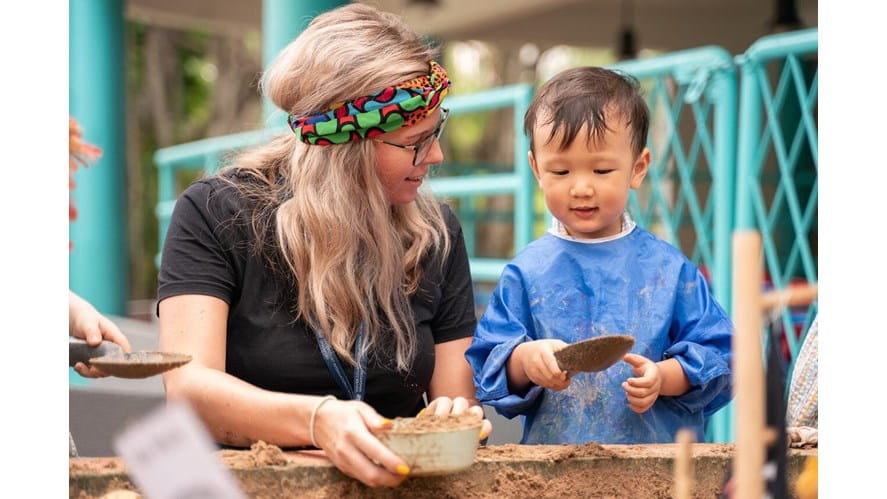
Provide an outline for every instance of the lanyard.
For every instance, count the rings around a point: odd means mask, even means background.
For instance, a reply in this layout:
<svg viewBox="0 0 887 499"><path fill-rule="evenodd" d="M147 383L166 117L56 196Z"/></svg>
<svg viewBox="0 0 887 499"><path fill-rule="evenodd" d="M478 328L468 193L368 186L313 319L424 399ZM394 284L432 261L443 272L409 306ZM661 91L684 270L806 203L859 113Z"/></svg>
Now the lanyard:
<svg viewBox="0 0 887 499"><path fill-rule="evenodd" d="M354 371L354 380L352 385L347 378L338 358L326 337L321 334L315 334L323 358L331 374L336 382L345 393L348 398L352 400L363 400L365 394L367 354L364 350L361 356L361 351L365 337L365 328L363 323L360 328L358 336L354 346L354 355L357 362Z"/></svg>

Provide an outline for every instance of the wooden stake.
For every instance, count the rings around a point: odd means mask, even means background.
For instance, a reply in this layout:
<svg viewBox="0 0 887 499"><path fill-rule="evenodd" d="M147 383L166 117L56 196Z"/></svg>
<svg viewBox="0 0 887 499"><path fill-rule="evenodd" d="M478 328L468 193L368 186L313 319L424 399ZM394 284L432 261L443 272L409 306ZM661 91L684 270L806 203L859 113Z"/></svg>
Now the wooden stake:
<svg viewBox="0 0 887 499"><path fill-rule="evenodd" d="M761 345L761 333L763 326L762 307L762 289L761 238L757 231L738 231L733 234L734 267L733 271L735 332L733 338L733 365L736 414L736 454L734 458L735 495L736 499L761 499L764 491L762 472L765 459L764 430L765 423L764 380Z"/></svg>
<svg viewBox="0 0 887 499"><path fill-rule="evenodd" d="M763 308L770 309L782 306L807 306L817 299L818 295L818 285L801 285L799 286L790 286L781 290L775 290L764 293L761 298Z"/></svg>
<svg viewBox="0 0 887 499"><path fill-rule="evenodd" d="M694 476L692 456L692 445L695 440L694 431L685 428L679 430L676 435L677 450L675 459L674 476L674 499L691 499L694 486Z"/></svg>

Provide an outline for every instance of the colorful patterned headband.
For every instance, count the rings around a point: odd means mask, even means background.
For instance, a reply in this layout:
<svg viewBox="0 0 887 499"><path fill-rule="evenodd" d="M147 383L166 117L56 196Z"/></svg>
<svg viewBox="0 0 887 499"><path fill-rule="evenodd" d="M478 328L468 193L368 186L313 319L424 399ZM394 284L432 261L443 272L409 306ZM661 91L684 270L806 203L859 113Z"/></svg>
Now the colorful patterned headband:
<svg viewBox="0 0 887 499"><path fill-rule="evenodd" d="M382 90L371 95L332 105L330 109L300 116L288 115L288 123L298 139L307 144L318 145L340 144L359 140L395 130L403 126L411 126L433 113L446 95L451 84L444 68L431 60L430 65L431 69L430 73Z"/></svg>

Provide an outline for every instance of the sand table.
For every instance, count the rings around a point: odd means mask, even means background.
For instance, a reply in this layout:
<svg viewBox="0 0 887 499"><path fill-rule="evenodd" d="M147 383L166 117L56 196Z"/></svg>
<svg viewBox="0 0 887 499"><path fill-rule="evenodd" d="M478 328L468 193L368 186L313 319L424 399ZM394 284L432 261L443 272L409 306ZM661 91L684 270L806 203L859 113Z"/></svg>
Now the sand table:
<svg viewBox="0 0 887 499"><path fill-rule="evenodd" d="M599 445L592 442L581 445L552 445L522 446L514 444L480 447L471 469L449 475L409 478L397 489L371 489L342 474L318 451L285 451L264 442L257 442L247 451L224 450L217 453L239 482L244 492L251 498L322 497L420 498L621 497L634 499L671 497L674 460L677 446L673 444L641 445ZM134 497L129 491L135 490L118 458L74 458L70 463L69 496L78 499ZM734 444L695 444L692 451L695 473L694 497L716 497L735 451ZM788 453L789 481L794 482L808 456L818 456L817 449L790 449Z"/></svg>

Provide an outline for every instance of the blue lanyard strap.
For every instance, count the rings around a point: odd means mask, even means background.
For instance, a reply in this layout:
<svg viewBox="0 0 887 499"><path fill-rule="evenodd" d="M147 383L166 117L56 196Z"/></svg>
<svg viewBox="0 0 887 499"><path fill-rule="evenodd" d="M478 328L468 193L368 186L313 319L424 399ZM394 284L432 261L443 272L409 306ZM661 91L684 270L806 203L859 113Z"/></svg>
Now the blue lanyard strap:
<svg viewBox="0 0 887 499"><path fill-rule="evenodd" d="M352 400L363 400L365 395L367 354L362 349L365 338L365 328L363 323L360 328L358 336L354 346L354 356L357 362L354 371L354 381L352 385L347 378L338 358L325 335L315 333L320 351L327 366L331 374L336 382L345 393L348 398Z"/></svg>

